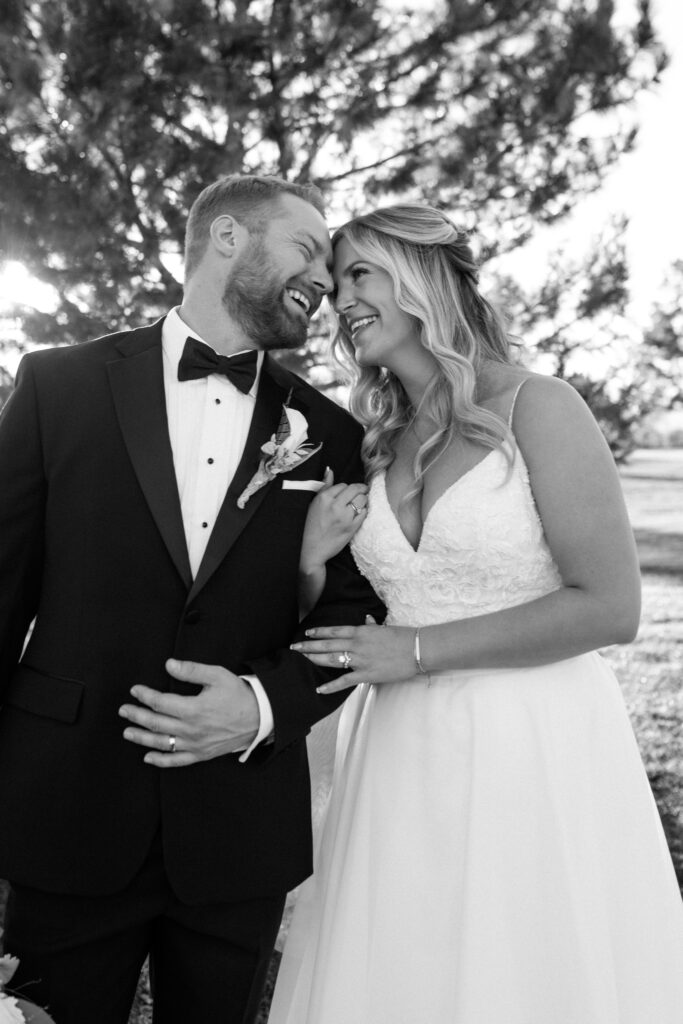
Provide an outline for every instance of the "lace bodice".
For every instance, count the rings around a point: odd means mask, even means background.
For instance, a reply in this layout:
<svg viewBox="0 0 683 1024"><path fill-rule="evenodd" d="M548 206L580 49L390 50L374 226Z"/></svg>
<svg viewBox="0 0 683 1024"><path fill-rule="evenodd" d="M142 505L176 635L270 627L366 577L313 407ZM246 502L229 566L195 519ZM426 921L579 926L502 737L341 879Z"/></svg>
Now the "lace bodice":
<svg viewBox="0 0 683 1024"><path fill-rule="evenodd" d="M388 624L424 625L470 617L511 607L550 593L561 586L561 576L548 548L530 487L528 471L518 448L509 474L505 454L495 449L444 492L428 514L417 551L407 540L388 502L383 472L371 480L368 516L351 544L356 563L388 608Z"/></svg>

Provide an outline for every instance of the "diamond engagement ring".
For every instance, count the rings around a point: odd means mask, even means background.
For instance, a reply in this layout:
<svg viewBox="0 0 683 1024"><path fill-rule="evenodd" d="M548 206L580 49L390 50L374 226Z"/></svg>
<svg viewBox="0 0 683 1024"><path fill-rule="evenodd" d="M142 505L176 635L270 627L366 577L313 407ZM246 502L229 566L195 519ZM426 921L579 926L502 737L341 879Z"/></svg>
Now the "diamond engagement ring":
<svg viewBox="0 0 683 1024"><path fill-rule="evenodd" d="M362 514L363 509L358 507L352 500L347 504L352 508L353 512L354 518Z"/></svg>
<svg viewBox="0 0 683 1024"><path fill-rule="evenodd" d="M339 656L339 662L346 671L351 667L351 654L347 651L343 651Z"/></svg>
<svg viewBox="0 0 683 1024"><path fill-rule="evenodd" d="M176 737L172 735L168 736L169 749L170 753L174 753L176 748Z"/></svg>

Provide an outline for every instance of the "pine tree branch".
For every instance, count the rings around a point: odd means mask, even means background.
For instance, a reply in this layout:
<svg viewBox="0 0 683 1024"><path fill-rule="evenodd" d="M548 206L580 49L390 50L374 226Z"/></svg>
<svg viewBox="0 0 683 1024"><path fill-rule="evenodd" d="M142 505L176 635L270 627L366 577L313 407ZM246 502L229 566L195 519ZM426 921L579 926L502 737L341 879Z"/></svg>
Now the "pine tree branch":
<svg viewBox="0 0 683 1024"><path fill-rule="evenodd" d="M428 146L446 137L448 133L444 133L434 139L427 139L404 148L374 162L358 167L347 170L334 175L330 175L318 178L319 182L324 185L329 185L335 182L341 181L353 176L373 170L385 165L404 156L414 155L418 153Z"/></svg>

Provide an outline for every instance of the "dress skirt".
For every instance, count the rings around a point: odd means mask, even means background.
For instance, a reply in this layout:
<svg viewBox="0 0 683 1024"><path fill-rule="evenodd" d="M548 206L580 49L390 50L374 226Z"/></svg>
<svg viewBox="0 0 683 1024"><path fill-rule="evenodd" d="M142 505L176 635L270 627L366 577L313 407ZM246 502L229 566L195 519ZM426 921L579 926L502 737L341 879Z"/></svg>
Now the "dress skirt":
<svg viewBox="0 0 683 1024"><path fill-rule="evenodd" d="M615 675L597 652L536 668L444 673L400 683L358 687L346 702L340 721L332 792L318 839L314 877L302 886L285 950L269 1024L683 1024L683 906L657 811Z"/></svg>

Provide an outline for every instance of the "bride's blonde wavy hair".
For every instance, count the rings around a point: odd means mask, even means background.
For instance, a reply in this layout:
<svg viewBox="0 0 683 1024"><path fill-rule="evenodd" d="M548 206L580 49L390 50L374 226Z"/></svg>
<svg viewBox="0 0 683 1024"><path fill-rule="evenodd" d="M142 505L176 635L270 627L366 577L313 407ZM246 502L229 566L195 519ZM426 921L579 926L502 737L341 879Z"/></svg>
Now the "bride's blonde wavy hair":
<svg viewBox="0 0 683 1024"><path fill-rule="evenodd" d="M364 259L387 272L393 281L394 297L400 309L418 320L417 340L433 355L439 369L426 388L417 408L413 408L399 379L386 368L357 365L346 318L338 313L338 328L332 343L334 355L351 376L350 410L366 428L362 454L369 479L393 462L395 442L423 408L428 407L437 427L420 445L414 463L415 486L410 495L420 491L425 470L434 462L456 434L492 450L500 447L510 463L514 449L506 421L477 403L477 376L483 360L509 364L511 343L501 318L477 289L478 269L466 234L435 208L411 203L384 207L353 219L336 230L332 238L333 247L344 237Z"/></svg>

